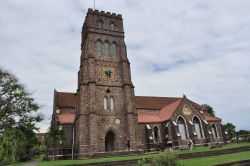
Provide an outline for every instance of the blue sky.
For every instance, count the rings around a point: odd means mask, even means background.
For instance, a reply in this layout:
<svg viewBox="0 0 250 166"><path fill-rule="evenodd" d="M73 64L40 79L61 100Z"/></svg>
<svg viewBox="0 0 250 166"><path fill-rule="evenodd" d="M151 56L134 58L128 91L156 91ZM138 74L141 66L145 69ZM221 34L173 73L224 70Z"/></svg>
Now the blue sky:
<svg viewBox="0 0 250 166"><path fill-rule="evenodd" d="M236 125L238 129L250 129L250 16L250 0L211 0L207 1L193 0L160 0L154 1L146 0L142 1L126 0L96 0L96 9L118 13L123 15L128 56L131 62L132 76L136 95L155 96L181 96L185 94L188 98L201 104L205 103L211 105L218 116L222 118L224 123L231 122ZM0 66L14 73L27 87L42 107L40 111L46 115L46 120L40 124L41 131L45 131L49 124L52 111L53 90L75 92L77 87L77 73L79 66L81 35L81 28L88 8L93 8L93 1L87 0L42 0L0 0Z"/></svg>

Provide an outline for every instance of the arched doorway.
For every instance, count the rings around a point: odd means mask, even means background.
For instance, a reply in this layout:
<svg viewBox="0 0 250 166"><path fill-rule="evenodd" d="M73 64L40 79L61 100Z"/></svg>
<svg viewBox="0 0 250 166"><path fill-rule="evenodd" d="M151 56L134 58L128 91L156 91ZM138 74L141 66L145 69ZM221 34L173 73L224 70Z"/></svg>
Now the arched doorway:
<svg viewBox="0 0 250 166"><path fill-rule="evenodd" d="M108 152L116 150L115 149L115 134L111 131L110 131L106 134L105 139L105 151Z"/></svg>

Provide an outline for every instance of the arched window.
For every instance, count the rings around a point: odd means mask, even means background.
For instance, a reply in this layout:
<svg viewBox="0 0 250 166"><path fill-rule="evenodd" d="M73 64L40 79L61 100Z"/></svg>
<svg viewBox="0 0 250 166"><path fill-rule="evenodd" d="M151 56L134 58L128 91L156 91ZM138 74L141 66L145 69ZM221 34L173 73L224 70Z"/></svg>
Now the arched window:
<svg viewBox="0 0 250 166"><path fill-rule="evenodd" d="M113 30L115 30L115 24L113 23L110 24L110 29Z"/></svg>
<svg viewBox="0 0 250 166"><path fill-rule="evenodd" d="M104 56L108 56L109 54L109 45L106 41L103 46L103 48Z"/></svg>
<svg viewBox="0 0 250 166"><path fill-rule="evenodd" d="M219 137L217 135L217 131L215 125L213 124L211 128L214 139L215 138Z"/></svg>
<svg viewBox="0 0 250 166"><path fill-rule="evenodd" d="M155 130L153 130L154 138L155 142L159 142L160 138L159 140L159 129L156 125L153 129Z"/></svg>
<svg viewBox="0 0 250 166"><path fill-rule="evenodd" d="M197 137L200 138L202 138L202 129L201 124L199 119L195 116L193 119L194 128L196 133L197 133Z"/></svg>
<svg viewBox="0 0 250 166"><path fill-rule="evenodd" d="M103 103L104 109L105 110L107 110L107 97L105 95Z"/></svg>
<svg viewBox="0 0 250 166"><path fill-rule="evenodd" d="M114 98L112 96L110 99L110 108L112 112L114 109Z"/></svg>
<svg viewBox="0 0 250 166"><path fill-rule="evenodd" d="M102 28L102 21L100 20L98 20L96 24L96 25L98 28Z"/></svg>
<svg viewBox="0 0 250 166"><path fill-rule="evenodd" d="M187 134L185 122L183 118L181 117L179 117L177 121L179 132L182 140L183 139L187 139Z"/></svg>
<svg viewBox="0 0 250 166"><path fill-rule="evenodd" d="M96 54L97 56L101 56L102 49L102 45L101 41L97 41L96 44Z"/></svg>
<svg viewBox="0 0 250 166"><path fill-rule="evenodd" d="M115 43L112 43L111 48L111 56L114 57L117 55L117 47Z"/></svg>

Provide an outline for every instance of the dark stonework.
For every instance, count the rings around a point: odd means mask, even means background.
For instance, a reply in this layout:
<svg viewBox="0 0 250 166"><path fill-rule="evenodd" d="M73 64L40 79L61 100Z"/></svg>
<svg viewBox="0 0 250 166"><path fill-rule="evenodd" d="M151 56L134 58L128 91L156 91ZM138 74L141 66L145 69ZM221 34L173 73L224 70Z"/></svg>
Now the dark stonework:
<svg viewBox="0 0 250 166"><path fill-rule="evenodd" d="M222 143L227 141L224 126L220 123L221 119L209 116L202 106L186 98L185 94L182 98L170 97L151 97L135 96L134 91L134 87L131 78L130 64L127 55L126 46L124 40L123 20L121 15L117 14L89 9L82 28L82 36L80 66L78 73L78 87L76 93L58 92L54 90L54 104L51 125L61 125L66 134L66 139L64 144L60 146L56 154L62 156L81 158L114 155L114 153L121 154L138 153L142 150L156 150L164 148L186 148L189 140L191 138L196 146L200 146L217 143ZM163 117L160 117L160 112L167 106L174 103L178 103L174 109L165 110ZM144 120L143 115L153 116L148 119ZM200 137L197 133L197 127L200 131ZM184 130L186 137L182 139ZM97 47L99 42L102 47ZM116 49L112 49L114 44ZM50 146L48 152L50 155Z"/></svg>
<svg viewBox="0 0 250 166"><path fill-rule="evenodd" d="M75 148L78 158L81 158L92 155L98 152L105 152L107 148L105 145L105 139L108 132L112 132L114 136L113 141L115 151L123 151L128 149L127 141L131 142L129 147L133 150L138 150L139 139L138 138L138 121L135 104L134 88L131 79L129 62L127 58L126 49L124 40L123 23L121 15L112 14L89 10L83 25L82 34L82 49L80 70L79 72L77 97L78 101L77 110L77 115L75 125L77 130L76 135L76 141L77 143ZM111 56L111 50L109 49L108 55L97 55L96 50L96 44L98 41L110 43L109 44L115 43L117 47L116 52L116 56ZM114 74L113 79L104 79L103 70L105 68L112 68ZM110 110L110 102L107 102L109 106L107 110L104 109L104 99L106 96L108 100L112 97L114 100L114 109ZM115 29L113 31L110 27L111 23L115 25ZM102 23L101 28L97 25L99 21Z"/></svg>

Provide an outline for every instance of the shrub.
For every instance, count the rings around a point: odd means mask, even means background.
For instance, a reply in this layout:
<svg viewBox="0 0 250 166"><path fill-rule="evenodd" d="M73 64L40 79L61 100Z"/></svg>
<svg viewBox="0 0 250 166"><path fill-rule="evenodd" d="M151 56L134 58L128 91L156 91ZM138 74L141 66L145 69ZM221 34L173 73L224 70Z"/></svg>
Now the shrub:
<svg viewBox="0 0 250 166"><path fill-rule="evenodd" d="M180 166L178 159L177 160L176 156L172 155L161 155L156 157L155 157L145 160L139 162L138 165L139 166Z"/></svg>

